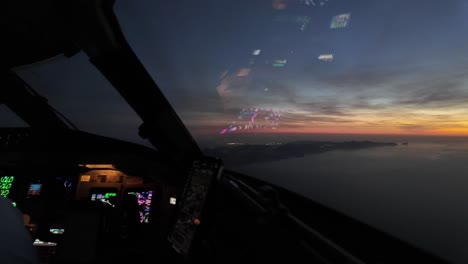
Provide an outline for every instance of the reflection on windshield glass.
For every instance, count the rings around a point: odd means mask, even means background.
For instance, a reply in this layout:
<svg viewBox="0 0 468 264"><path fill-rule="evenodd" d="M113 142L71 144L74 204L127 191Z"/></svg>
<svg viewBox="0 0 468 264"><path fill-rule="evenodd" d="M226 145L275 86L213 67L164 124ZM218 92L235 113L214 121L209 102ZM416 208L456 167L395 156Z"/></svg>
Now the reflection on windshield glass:
<svg viewBox="0 0 468 264"><path fill-rule="evenodd" d="M402 1L393 1L384 4L373 1L322 1L277 0L252 2L234 1L213 1L202 9L196 4L179 5L174 3L118 4L118 11L129 39L192 132L201 142L210 141L225 143L237 138L224 139L220 136L269 133L282 134L337 133L342 134L452 135L468 134L467 109L465 104L467 97L465 59L467 51L464 47L466 40L466 5L461 1L430 1L424 5ZM127 20L140 14L135 22ZM279 125L271 125L272 117Z"/></svg>

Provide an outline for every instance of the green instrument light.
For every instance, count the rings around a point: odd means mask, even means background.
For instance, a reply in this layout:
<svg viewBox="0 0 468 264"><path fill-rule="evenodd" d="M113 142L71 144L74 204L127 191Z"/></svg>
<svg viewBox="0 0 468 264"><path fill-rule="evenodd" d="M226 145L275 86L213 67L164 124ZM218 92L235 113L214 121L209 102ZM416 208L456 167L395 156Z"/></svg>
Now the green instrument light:
<svg viewBox="0 0 468 264"><path fill-rule="evenodd" d="M105 196L105 198L114 197L118 194L114 193L106 193Z"/></svg>
<svg viewBox="0 0 468 264"><path fill-rule="evenodd" d="M10 190L12 186L12 184L15 178L14 176L3 176L1 177L0 178L0 195L6 197L7 197L10 192Z"/></svg>

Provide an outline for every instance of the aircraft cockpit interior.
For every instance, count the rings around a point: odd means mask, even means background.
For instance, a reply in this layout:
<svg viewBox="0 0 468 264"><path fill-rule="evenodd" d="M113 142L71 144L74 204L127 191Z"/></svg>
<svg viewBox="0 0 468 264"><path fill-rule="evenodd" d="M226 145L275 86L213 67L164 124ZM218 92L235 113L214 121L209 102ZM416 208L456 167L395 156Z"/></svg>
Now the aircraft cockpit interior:
<svg viewBox="0 0 468 264"><path fill-rule="evenodd" d="M150 70L158 76L170 76L167 72L156 67L149 69L147 59L135 54L138 44L127 42L127 36L137 34L120 24L114 10L115 0L43 0L29 1L7 0L5 16L1 18L3 31L0 53L0 111L7 110L19 118L23 124L0 128L0 199L7 199L11 208L0 208L0 219L3 209L13 210L21 215L40 264L169 263L270 263L275 262L306 263L380 263L447 263L439 257L355 218L272 183L226 168L223 159L202 150L158 85ZM46 66L58 56L65 60L79 60L87 63L83 70L93 76L85 80L75 77L80 87L76 89L56 88L57 94L72 94L72 99L64 103L61 96L43 94L37 87L47 87L49 78L57 74ZM246 111L238 118L250 126L232 125L222 131L220 137L240 130L268 128L275 131L282 113L263 110ZM84 130L89 119L106 131L119 132L121 127L107 127L104 123L109 120L128 122L136 127L131 132L138 137L138 143ZM332 1L272 1L243 1L263 5L277 13L294 4L315 11L330 5ZM305 32L311 17L294 17L286 14L274 20L274 25L288 24L277 28ZM250 145L243 145L244 150L236 153L233 142L228 148L243 161L276 159L275 153L257 154ZM71 113L85 117L76 121L54 108L57 103L65 108L76 100L80 104ZM342 29L348 25L350 14L334 15L331 31ZM293 62L282 58L259 65L278 71ZM228 78L238 87L249 78L250 68ZM298 145L284 145L267 143L260 148L285 151L298 149ZM0 238L0 263L10 263L6 257L12 249ZM106 99L111 96L119 99L117 115L107 111ZM180 53L171 55L183 60L197 74L205 71ZM46 65L41 71L25 74L21 70L36 64ZM105 82L112 95L102 94L94 82ZM97 95L85 98L80 89L85 86L97 91ZM281 86L273 84L258 90L265 94ZM321 63L332 61L334 55L322 57ZM252 57L261 57L265 51L255 50ZM194 2L171 0L168 5ZM220 85L219 91L235 96L237 91L224 91ZM174 74L173 78L184 81L186 76ZM103 110L98 119L93 119L98 108ZM203 1L197 1L197 8L202 9ZM196 98L183 102L190 106ZM187 14L181 8L180 19ZM323 110L329 112L339 112L333 108ZM207 116L208 123L218 124ZM158 39L158 43L165 44L165 39ZM337 146L326 143L325 148ZM262 124L254 123L262 117ZM160 30L168 25L157 25ZM154 61L165 61L162 56ZM127 110L136 116L126 115ZM305 156L301 152L294 157Z"/></svg>
<svg viewBox="0 0 468 264"><path fill-rule="evenodd" d="M10 166L1 165L1 194L12 202L12 205L20 210L23 216L24 224L31 234L32 242L39 253L42 263L48 263L52 259L66 263L87 263L103 257L109 258L108 252L112 252L114 261L128 257L130 251L133 261L136 254L144 258L146 252L152 252L155 239L163 240L163 230L168 229L176 210L177 200L180 195L175 186L165 181L163 175L170 173L157 164L130 164L108 163L93 164L71 163L66 165L59 159L51 163L21 165L10 159ZM104 153L102 161L109 157ZM33 155L42 155L40 152Z"/></svg>

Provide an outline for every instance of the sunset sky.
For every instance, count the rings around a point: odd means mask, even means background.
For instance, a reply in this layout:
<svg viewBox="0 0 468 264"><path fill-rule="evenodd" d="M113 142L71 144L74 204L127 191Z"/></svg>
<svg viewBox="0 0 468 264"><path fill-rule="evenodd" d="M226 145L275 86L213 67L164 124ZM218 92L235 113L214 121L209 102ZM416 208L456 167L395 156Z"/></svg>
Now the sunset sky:
<svg viewBox="0 0 468 264"><path fill-rule="evenodd" d="M246 107L273 108L282 111L280 126L275 129L252 130L244 133L329 133L439 135L468 135L468 4L462 0L441 1L431 0L420 1L330 0L321 7L307 6L303 0L248 0L224 1L216 0L198 1L166 1L140 0L136 1L116 1L115 9L128 41L189 129L196 136L219 136L219 131L229 126L237 117L241 109ZM55 106L84 130L138 142L137 128L141 121L106 81L87 61L86 55L80 54L70 59L63 59L17 69L18 73ZM346 28L330 29L333 16L350 13L351 17ZM329 62L317 59L321 54L333 54L333 61ZM272 67L274 60L286 60L284 67ZM262 50L258 55L253 55L254 50Z"/></svg>

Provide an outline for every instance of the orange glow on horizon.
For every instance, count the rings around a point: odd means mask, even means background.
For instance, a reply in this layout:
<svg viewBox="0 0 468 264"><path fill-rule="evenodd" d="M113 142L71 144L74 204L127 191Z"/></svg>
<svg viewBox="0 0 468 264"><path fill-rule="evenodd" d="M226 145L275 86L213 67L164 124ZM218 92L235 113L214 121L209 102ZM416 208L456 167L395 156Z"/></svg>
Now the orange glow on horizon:
<svg viewBox="0 0 468 264"><path fill-rule="evenodd" d="M468 136L468 128L443 128L445 129L440 129L436 131L434 131L435 134L446 135L453 135Z"/></svg>
<svg viewBox="0 0 468 264"><path fill-rule="evenodd" d="M289 134L302 134L300 135L309 134L331 134L354 135L382 135L405 136L453 136L468 137L468 128L456 128L438 129L423 131L419 130L411 131L403 131L397 128L391 129L367 129L363 128L347 129L341 129L337 128L333 129L327 128L291 128L282 127L275 129L265 129L243 130L239 130L222 136L239 134L237 135L274 134L282 135ZM219 135L219 131L216 129L208 129L200 129L192 130L193 133L197 135Z"/></svg>

